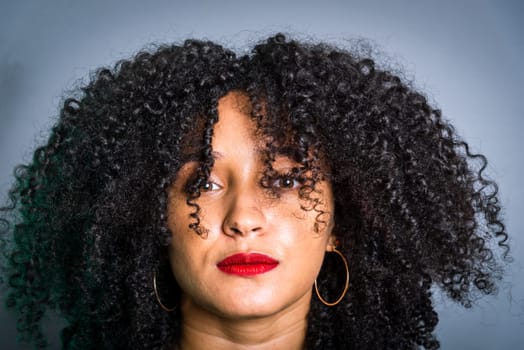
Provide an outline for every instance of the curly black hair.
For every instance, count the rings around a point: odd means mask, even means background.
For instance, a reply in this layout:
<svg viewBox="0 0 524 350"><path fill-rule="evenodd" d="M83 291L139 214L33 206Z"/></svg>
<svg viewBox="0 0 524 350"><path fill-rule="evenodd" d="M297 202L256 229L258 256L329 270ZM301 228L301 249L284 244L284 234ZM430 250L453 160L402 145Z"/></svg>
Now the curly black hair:
<svg viewBox="0 0 524 350"><path fill-rule="evenodd" d="M17 167L15 183L10 192L11 205L1 209L6 283L8 290L7 306L18 312L18 329L23 338L41 348L48 346L40 324L47 310L56 310L68 322L61 334L63 349L165 349L175 344L180 335L181 317L179 309L167 314L156 302L151 281L156 272L164 304L176 305L180 292L170 272L167 248L172 237L167 225L167 190L187 158L187 148L197 150L199 165L196 176L188 191L187 203L194 206L194 232L201 235L196 198L213 165L211 142L217 115L217 101L234 89L249 96L251 116L267 139L266 177L272 175L271 163L279 147L293 147L298 161L310 174L299 195L308 197L321 177L330 179L335 198L335 229L340 249L349 261L351 277L348 294L340 304L330 309L313 297L308 318L307 349L436 349L440 345L433 332L439 320L432 301L432 285L440 287L449 297L468 307L477 295L496 293L496 281L502 276L501 257L508 255L507 237L500 213L496 184L482 175L487 163L484 156L473 153L436 108L431 107L424 95L394 74L378 67L373 60L327 44L299 42L278 34L255 46L249 54L240 56L212 42L193 40L140 52L132 59L118 62L114 68L98 70L89 84L78 89L76 96L66 99L46 144L35 151L32 163ZM337 267L326 262L317 281L322 291L332 287L328 277Z"/></svg>

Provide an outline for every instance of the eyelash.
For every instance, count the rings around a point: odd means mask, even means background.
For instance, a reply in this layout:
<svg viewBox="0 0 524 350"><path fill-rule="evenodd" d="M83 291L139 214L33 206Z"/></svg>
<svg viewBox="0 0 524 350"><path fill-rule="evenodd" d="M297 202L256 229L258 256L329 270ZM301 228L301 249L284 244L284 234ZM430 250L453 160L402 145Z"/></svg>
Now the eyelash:
<svg viewBox="0 0 524 350"><path fill-rule="evenodd" d="M216 183L211 181L206 181L200 188L201 192L208 192L216 190L223 188L222 187ZM208 188L209 185L214 186L217 188Z"/></svg>
<svg viewBox="0 0 524 350"><path fill-rule="evenodd" d="M290 171L282 174L279 174L273 182L272 187L286 190L293 189L298 187L303 184L303 179L296 172ZM288 185L288 183L284 184L283 182L286 181L290 181L291 179L291 186Z"/></svg>
<svg viewBox="0 0 524 350"><path fill-rule="evenodd" d="M284 190L289 190L294 189L302 185L304 181L303 179L296 171L290 170L290 171L277 175L272 182L271 185L272 188ZM209 192L221 189L223 187L212 181L206 181L200 188L200 192Z"/></svg>

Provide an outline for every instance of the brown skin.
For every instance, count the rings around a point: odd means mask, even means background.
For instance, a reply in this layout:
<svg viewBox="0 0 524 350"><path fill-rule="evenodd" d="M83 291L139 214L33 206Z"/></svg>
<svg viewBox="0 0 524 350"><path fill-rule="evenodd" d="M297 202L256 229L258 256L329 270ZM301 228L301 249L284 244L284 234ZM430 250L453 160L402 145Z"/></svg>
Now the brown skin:
<svg viewBox="0 0 524 350"><path fill-rule="evenodd" d="M303 349L313 283L320 269L325 252L333 249L334 203L330 183L321 180L317 185L320 201L319 209L325 212L321 219L326 222L317 233L314 229L317 212L301 210L302 201L298 195L299 182L277 182L273 185L282 188L279 198L270 198L259 183L264 169L260 148L265 142L255 135L255 124L245 113L247 100L240 92L232 92L220 99L218 106L219 120L215 126L212 145L216 160L207 185L196 202L201 208L201 227L208 233L201 237L188 227L193 220L190 216L194 209L186 204L184 187L197 166L195 162L185 163L169 192L168 222L173 238L169 251L172 270L182 290L181 307L183 317L182 336L178 346L182 349ZM226 274L217 268L217 263L227 257L238 252L256 252L268 255L279 262L276 268L265 273L249 277ZM278 156L273 166L276 171L284 173L299 165L286 156Z"/></svg>

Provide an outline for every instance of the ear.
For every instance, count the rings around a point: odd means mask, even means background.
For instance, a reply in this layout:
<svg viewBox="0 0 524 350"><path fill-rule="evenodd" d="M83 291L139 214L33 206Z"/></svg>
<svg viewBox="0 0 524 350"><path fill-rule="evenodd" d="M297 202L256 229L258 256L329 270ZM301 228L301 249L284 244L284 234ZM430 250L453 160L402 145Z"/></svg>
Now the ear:
<svg viewBox="0 0 524 350"><path fill-rule="evenodd" d="M335 222L333 213L331 213L327 229L327 232L329 235L327 242L326 249L327 252L332 252L337 246L338 240L334 233L333 233L335 225ZM332 205L333 209L334 207L334 202Z"/></svg>
<svg viewBox="0 0 524 350"><path fill-rule="evenodd" d="M332 252L335 247L336 249L337 243L337 239L336 237L332 232L329 236L326 247L326 251L328 252Z"/></svg>

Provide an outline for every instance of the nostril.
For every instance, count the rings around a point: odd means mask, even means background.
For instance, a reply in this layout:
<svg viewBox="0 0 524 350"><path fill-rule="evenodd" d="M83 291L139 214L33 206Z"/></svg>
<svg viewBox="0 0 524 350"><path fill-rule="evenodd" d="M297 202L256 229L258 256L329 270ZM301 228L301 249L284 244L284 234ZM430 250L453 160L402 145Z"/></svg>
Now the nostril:
<svg viewBox="0 0 524 350"><path fill-rule="evenodd" d="M240 235L244 235L250 232L257 232L261 230L263 228L261 227L257 227L250 229L248 229L244 230L236 226L231 226L230 228L230 232L234 234Z"/></svg>
<svg viewBox="0 0 524 350"><path fill-rule="evenodd" d="M242 234L242 231L239 229L235 227L231 227L231 229L234 233L238 234Z"/></svg>

